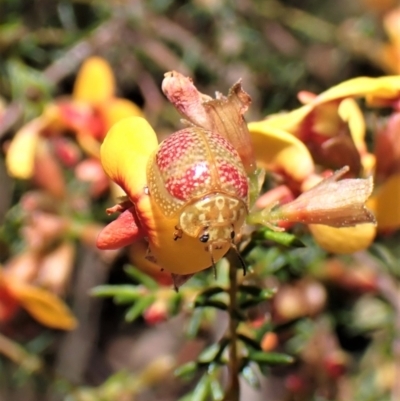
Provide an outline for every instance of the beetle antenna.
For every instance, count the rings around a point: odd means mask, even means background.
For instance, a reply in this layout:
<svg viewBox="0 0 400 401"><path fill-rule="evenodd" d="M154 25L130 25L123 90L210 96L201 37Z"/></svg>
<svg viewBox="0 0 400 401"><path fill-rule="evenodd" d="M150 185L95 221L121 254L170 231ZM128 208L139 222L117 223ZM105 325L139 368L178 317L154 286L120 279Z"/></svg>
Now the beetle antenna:
<svg viewBox="0 0 400 401"><path fill-rule="evenodd" d="M215 261L212 253L212 244L209 244L208 248L211 258L212 267L214 276L214 279L217 279L217 273Z"/></svg>
<svg viewBox="0 0 400 401"><path fill-rule="evenodd" d="M232 248L233 248L238 257L239 260L243 271L243 276L246 276L247 270L247 266L238 249L236 245L232 242L231 247Z"/></svg>

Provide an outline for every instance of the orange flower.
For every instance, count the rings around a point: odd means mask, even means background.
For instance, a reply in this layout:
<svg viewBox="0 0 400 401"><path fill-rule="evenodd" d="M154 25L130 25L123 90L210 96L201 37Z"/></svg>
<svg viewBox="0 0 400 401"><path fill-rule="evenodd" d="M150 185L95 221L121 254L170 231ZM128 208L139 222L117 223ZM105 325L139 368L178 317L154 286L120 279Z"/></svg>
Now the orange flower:
<svg viewBox="0 0 400 401"><path fill-rule="evenodd" d="M107 226L98 237L97 244L100 249L115 249L135 241L146 236L149 244L149 257L155 259L157 263L171 273L182 275L190 274L207 268L211 265L210 254L205 249L203 243L196 238L185 235L177 241L174 238L177 222L176 218L165 216L154 198L148 194L146 189L148 184L146 170L151 155L156 151L158 144L156 134L145 119L138 117L131 117L123 120L114 125L106 136L101 148L101 158L103 166L108 176L121 187L128 196L129 200L121 204L119 211L123 211L119 217ZM218 261L227 251L229 247L225 246L213 252L214 261ZM111 210L117 211L118 207Z"/></svg>
<svg viewBox="0 0 400 401"><path fill-rule="evenodd" d="M9 321L13 318L20 307L24 308L34 318L43 325L56 329L71 330L75 328L78 323L67 306L62 300L47 290L35 286L26 282L13 274L10 270L2 269L0 272L0 323L5 323Z"/></svg>
<svg viewBox="0 0 400 401"><path fill-rule="evenodd" d="M62 98L47 106L41 115L24 126L16 133L7 150L6 161L9 174L17 178L28 179L34 176L35 164L41 161L37 153L39 145L49 139L63 135L65 131L73 132L81 148L88 154L98 159L100 144L109 128L116 122L125 117L135 115L141 116L142 112L135 104L126 99L122 99L115 96L115 79L108 63L99 57L92 57L85 61L80 70L76 80L71 98Z"/></svg>
<svg viewBox="0 0 400 401"><path fill-rule="evenodd" d="M291 112L271 116L262 121L249 124L249 129L255 144L257 163L264 164L267 160L267 166L277 172L283 174L295 195L309 189L321 180L314 172L315 164L330 168L348 164L353 176L369 176L373 174L376 164L382 165L381 161L375 161L379 154L374 155L368 152L364 139L365 133L364 117L354 99L364 97L368 106L391 106L396 109L400 98L400 76L390 76L378 78L359 77L349 80L329 89L318 96L311 94L299 93L305 105ZM333 252L350 253L367 247L374 240L376 229L373 224L364 224L360 226L342 228L314 225L309 226L317 242L326 249ZM400 227L400 214L397 206L400 201L400 175L393 175L390 179L377 188L367 204L376 216L379 230ZM394 155L390 160L391 165L382 168L395 170L397 161L393 163ZM387 134L381 141L390 141L394 132ZM284 150L270 153L271 141L274 148ZM287 149L290 149L290 157L286 156ZM385 153L387 159L389 153Z"/></svg>

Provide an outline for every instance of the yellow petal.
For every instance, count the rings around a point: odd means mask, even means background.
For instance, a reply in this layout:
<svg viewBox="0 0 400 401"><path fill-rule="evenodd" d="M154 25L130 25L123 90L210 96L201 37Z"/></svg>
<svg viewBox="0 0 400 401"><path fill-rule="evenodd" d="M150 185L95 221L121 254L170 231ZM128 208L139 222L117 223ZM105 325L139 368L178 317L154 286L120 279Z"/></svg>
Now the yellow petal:
<svg viewBox="0 0 400 401"><path fill-rule="evenodd" d="M21 304L37 321L46 326L53 328L65 330L71 330L75 328L77 324L77 321L68 307L62 300L50 292L46 290L15 280L8 278L7 283L11 291Z"/></svg>
<svg viewBox="0 0 400 401"><path fill-rule="evenodd" d="M308 226L316 242L324 249L330 252L342 254L350 254L367 248L371 244L375 237L376 233L376 226L372 222L367 224L362 224L352 227L339 228L320 225L310 225Z"/></svg>
<svg viewBox="0 0 400 401"><path fill-rule="evenodd" d="M111 68L107 61L99 57L91 57L84 62L79 71L74 85L73 94L74 100L85 102L95 105L102 103L114 96L115 90L115 79Z"/></svg>
<svg viewBox="0 0 400 401"><path fill-rule="evenodd" d="M367 205L375 214L378 224L378 230L392 230L400 228L400 173L392 176L386 181L380 187L367 203Z"/></svg>
<svg viewBox="0 0 400 401"><path fill-rule="evenodd" d="M376 156L373 154L369 153L365 153L365 154L361 156L361 161L363 169L363 176L368 176L373 175L375 170L376 164Z"/></svg>
<svg viewBox="0 0 400 401"><path fill-rule="evenodd" d="M99 159L100 151L100 144L98 140L90 133L88 132L81 131L76 133L76 139L81 148L85 151L87 155L94 157L95 159Z"/></svg>
<svg viewBox="0 0 400 401"><path fill-rule="evenodd" d="M275 114L268 116L268 118L257 123L276 128L286 131L295 135L298 128L301 123L308 114L312 111L313 107L314 106L306 105L301 107L290 112L284 113Z"/></svg>
<svg viewBox="0 0 400 401"><path fill-rule="evenodd" d="M127 195L120 186L113 182L110 182L110 190L111 196L114 202L114 203L118 203L121 197L122 198L127 196Z"/></svg>
<svg viewBox="0 0 400 401"><path fill-rule="evenodd" d="M365 138L365 132L366 128L364 119L363 114L355 100L350 98L346 98L339 104L338 112L342 120L348 123L349 128L352 138L357 149L360 153L364 153L367 149L364 138Z"/></svg>
<svg viewBox="0 0 400 401"><path fill-rule="evenodd" d="M127 99L118 98L114 98L109 101L100 106L101 107L105 121L106 130L110 129L113 125L124 118L129 117L135 116L140 117L144 117L143 113L139 107L135 104Z"/></svg>
<svg viewBox="0 0 400 401"><path fill-rule="evenodd" d="M15 178L24 179L28 179L32 177L34 170L36 152L39 140L40 132L45 125L45 119L38 117L21 128L15 135L8 148L6 156L6 164L9 174Z"/></svg>
<svg viewBox="0 0 400 401"><path fill-rule="evenodd" d="M324 103L332 100L349 97L361 97L365 96L372 100L376 97L383 99L392 99L398 96L400 91L400 76L386 76L378 78L363 77L359 77L345 81L331 88L317 96L312 103L313 105Z"/></svg>
<svg viewBox="0 0 400 401"><path fill-rule="evenodd" d="M148 158L158 145L156 134L146 120L140 117L128 117L115 124L108 133L101 147L101 161L106 174L126 192L133 202L139 198L144 193L144 189L147 185L146 171Z"/></svg>
<svg viewBox="0 0 400 401"><path fill-rule="evenodd" d="M249 130L251 134L256 156L257 163L260 167L281 169L296 180L301 181L310 175L314 170L314 164L311 156L308 150L304 144L294 136L280 129L268 125L268 120L249 124Z"/></svg>
<svg viewBox="0 0 400 401"><path fill-rule="evenodd" d="M287 113L274 114L261 122L266 125L287 131L296 135L297 129L306 116L318 105L343 98L354 97L365 97L370 104L378 105L384 100L394 99L400 95L400 75L386 76L377 78L363 77L354 78L343 82L329 89L312 99L306 105ZM346 110L343 110L341 115L344 120L350 122L351 115L347 115ZM360 116L354 116L355 120ZM356 130L361 130L358 126Z"/></svg>

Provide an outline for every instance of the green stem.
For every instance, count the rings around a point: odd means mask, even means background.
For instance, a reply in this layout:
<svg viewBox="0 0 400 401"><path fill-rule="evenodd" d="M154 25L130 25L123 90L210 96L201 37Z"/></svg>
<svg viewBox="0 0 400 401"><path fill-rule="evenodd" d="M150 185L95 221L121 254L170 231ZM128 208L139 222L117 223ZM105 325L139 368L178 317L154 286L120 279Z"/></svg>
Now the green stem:
<svg viewBox="0 0 400 401"><path fill-rule="evenodd" d="M236 320L237 296L238 291L237 270L235 263L230 260L229 275L230 284L229 291L229 306L228 310L229 316L229 336L230 340L229 357L229 362L228 366L229 372L229 386L225 396L224 401L239 401L240 395L239 370L239 364L237 348L237 333L238 321Z"/></svg>

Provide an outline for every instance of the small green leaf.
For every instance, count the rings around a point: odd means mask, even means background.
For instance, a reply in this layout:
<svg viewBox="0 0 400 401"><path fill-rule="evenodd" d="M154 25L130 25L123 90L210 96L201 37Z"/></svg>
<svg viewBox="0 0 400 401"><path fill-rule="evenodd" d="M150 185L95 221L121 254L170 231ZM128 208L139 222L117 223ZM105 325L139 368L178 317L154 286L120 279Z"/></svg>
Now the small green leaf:
<svg viewBox="0 0 400 401"><path fill-rule="evenodd" d="M279 353L268 352L256 351L252 351L251 353L250 351L248 358L253 361L261 364L274 365L281 365L290 364L294 362L294 358L291 356L285 354Z"/></svg>
<svg viewBox="0 0 400 401"><path fill-rule="evenodd" d="M116 302L119 303L131 302L134 301L143 295L143 288L133 285L101 285L92 289L90 292L91 295L101 297L114 297Z"/></svg>
<svg viewBox="0 0 400 401"><path fill-rule="evenodd" d="M210 390L212 398L215 401L219 401L223 400L224 396L224 392L220 383L218 379L214 377L210 377Z"/></svg>
<svg viewBox="0 0 400 401"><path fill-rule="evenodd" d="M273 288L269 289L263 289L260 295L260 297L266 300L270 299L274 297L277 291L277 289L276 288Z"/></svg>
<svg viewBox="0 0 400 401"><path fill-rule="evenodd" d="M202 351L198 358L198 362L201 364L210 364L213 362L219 362L220 358L224 351L230 340L228 338L224 337L225 338L222 338L218 344L213 344Z"/></svg>
<svg viewBox="0 0 400 401"><path fill-rule="evenodd" d="M189 338L194 338L196 337L202 322L205 314L205 310L200 308L198 308L193 311L191 319L190 319L187 327L186 334Z"/></svg>
<svg viewBox="0 0 400 401"><path fill-rule="evenodd" d="M204 374L195 388L193 392L193 396L191 400L194 401L206 401L210 393L210 383L208 374Z"/></svg>
<svg viewBox="0 0 400 401"><path fill-rule="evenodd" d="M259 378L258 378L256 373L252 367L248 365L246 365L242 370L241 372L242 376L248 384L252 387L256 389L260 389L260 383Z"/></svg>
<svg viewBox="0 0 400 401"><path fill-rule="evenodd" d="M174 375L183 379L188 380L192 379L198 368L197 362L191 361L179 367L174 371Z"/></svg>
<svg viewBox="0 0 400 401"><path fill-rule="evenodd" d="M147 295L149 296L145 296L137 301L131 308L129 308L125 315L125 319L127 322L131 322L135 320L140 316L141 316L145 309L146 309L153 303L155 299L155 295Z"/></svg>
<svg viewBox="0 0 400 401"><path fill-rule="evenodd" d="M129 275L133 280L137 281L142 284L149 289L156 290L159 286L157 282L145 273L144 273L138 269L132 266L126 266L124 269L127 275Z"/></svg>
<svg viewBox="0 0 400 401"><path fill-rule="evenodd" d="M187 394L180 398L179 399L178 401L192 401L193 397L193 392L191 392Z"/></svg>
<svg viewBox="0 0 400 401"><path fill-rule="evenodd" d="M284 246L289 247L305 247L305 244L301 241L294 235L286 232L275 231L265 228L258 230L255 236L256 239L270 240Z"/></svg>
<svg viewBox="0 0 400 401"><path fill-rule="evenodd" d="M221 345L217 343L218 344L213 344L208 347L202 351L198 358L198 362L202 364L208 364L214 361L216 357L220 354L221 349Z"/></svg>
<svg viewBox="0 0 400 401"><path fill-rule="evenodd" d="M175 292L171 297L168 304L169 308L168 309L171 316L179 313L181 309L182 297L181 293L177 293Z"/></svg>

